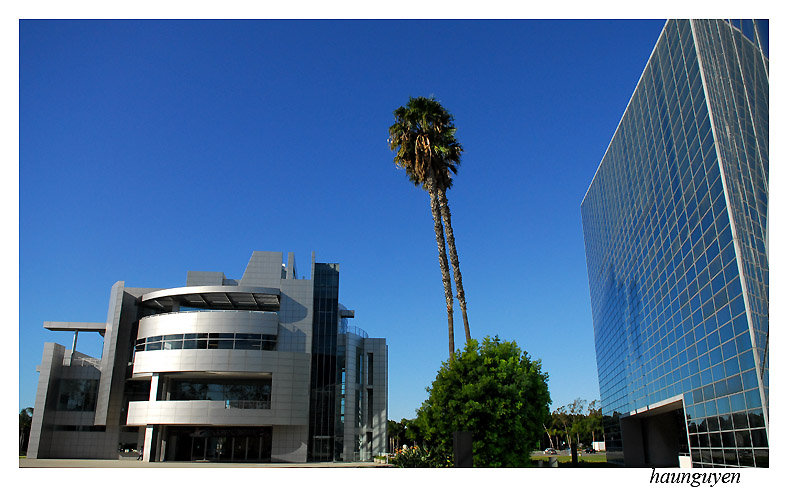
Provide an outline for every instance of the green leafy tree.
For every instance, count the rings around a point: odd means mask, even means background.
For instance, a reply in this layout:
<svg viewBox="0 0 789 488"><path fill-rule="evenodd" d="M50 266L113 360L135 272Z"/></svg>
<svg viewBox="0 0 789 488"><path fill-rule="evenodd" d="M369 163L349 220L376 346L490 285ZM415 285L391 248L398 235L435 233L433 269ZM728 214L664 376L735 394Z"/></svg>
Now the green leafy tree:
<svg viewBox="0 0 789 488"><path fill-rule="evenodd" d="M389 452L393 453L407 443L406 433L408 426L409 419L402 418L400 422L396 422L392 420L387 421L389 441Z"/></svg>
<svg viewBox="0 0 789 488"><path fill-rule="evenodd" d="M558 408L553 412L560 435L564 436L564 441L567 447L569 448L571 444L572 426L572 418L566 405Z"/></svg>
<svg viewBox="0 0 789 488"><path fill-rule="evenodd" d="M405 435L406 439L413 445L425 445L425 436L423 431L420 425L417 421L417 419L411 419L409 420L405 420L405 427L406 425Z"/></svg>
<svg viewBox="0 0 789 488"><path fill-rule="evenodd" d="M580 445L581 440L581 435L585 433L584 410L587 401L577 398L574 401L567 405L557 408L552 415L562 434L565 438L568 449L573 443L573 436L575 439L575 444Z"/></svg>
<svg viewBox="0 0 789 488"><path fill-rule="evenodd" d="M21 410L19 416L19 449L20 453L26 453L28 446L34 408L28 407Z"/></svg>
<svg viewBox="0 0 789 488"><path fill-rule="evenodd" d="M429 397L417 412L416 423L424 436L424 444L444 455L452 453L453 431L472 431L474 464L478 467L519 467L528 465L530 452L538 447L543 430L543 423L550 419L550 397L547 384L548 374L541 371L541 360L534 361L513 342L502 341L497 337L486 337L480 345L476 340L470 340L454 360L443 363L432 386L427 389Z"/></svg>
<svg viewBox="0 0 789 488"><path fill-rule="evenodd" d="M594 442L599 439L603 432L602 423L602 417L601 408L597 405L597 400L594 400L588 404L588 410L586 420L587 431L591 434L591 441Z"/></svg>
<svg viewBox="0 0 789 488"><path fill-rule="evenodd" d="M557 445L559 445L558 436L562 437L569 448L574 437L577 446L585 445L598 439L602 433L602 418L597 399L588 403L582 399L578 398L569 404L556 409L552 414L550 423L546 425L545 430L548 435L557 437Z"/></svg>
<svg viewBox="0 0 789 488"><path fill-rule="evenodd" d="M558 449L559 445L558 439L559 429L553 424L553 417L549 423L543 423L543 428L548 439L550 447L554 449ZM556 439L556 442L553 441Z"/></svg>
<svg viewBox="0 0 789 488"><path fill-rule="evenodd" d="M452 174L456 173L463 148L455 138L454 117L434 98L410 97L407 105L394 110L395 122L389 129L389 148L395 152L394 163L403 168L411 181L428 192L439 254L439 261L445 293L448 323L450 361L455 353L454 336L452 287L446 250L448 243L453 272L464 323L467 342L471 339L464 292L446 192L452 185Z"/></svg>
<svg viewBox="0 0 789 488"><path fill-rule="evenodd" d="M586 426L584 412L587 402L580 398L576 398L572 403L568 405L572 426L571 424L570 432L575 435L577 447L581 445L581 435L586 433Z"/></svg>

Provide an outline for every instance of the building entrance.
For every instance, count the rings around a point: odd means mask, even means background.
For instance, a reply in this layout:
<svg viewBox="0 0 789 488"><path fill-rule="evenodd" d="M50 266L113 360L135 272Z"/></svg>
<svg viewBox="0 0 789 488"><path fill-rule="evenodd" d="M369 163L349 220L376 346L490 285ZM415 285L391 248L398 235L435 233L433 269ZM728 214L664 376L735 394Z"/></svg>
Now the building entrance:
<svg viewBox="0 0 789 488"><path fill-rule="evenodd" d="M165 460L182 461L248 462L271 462L272 434L272 427L264 427L170 427L167 437L169 440L167 448L168 452Z"/></svg>
<svg viewBox="0 0 789 488"><path fill-rule="evenodd" d="M667 403L652 407L643 412L620 418L625 466L632 467L679 467L681 458L689 458L688 437L682 400L678 399Z"/></svg>

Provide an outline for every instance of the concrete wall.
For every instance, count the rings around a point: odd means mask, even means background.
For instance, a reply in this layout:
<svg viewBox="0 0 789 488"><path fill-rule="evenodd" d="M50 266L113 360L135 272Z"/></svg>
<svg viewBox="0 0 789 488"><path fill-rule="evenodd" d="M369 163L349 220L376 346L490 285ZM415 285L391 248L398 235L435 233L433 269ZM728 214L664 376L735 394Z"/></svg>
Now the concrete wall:
<svg viewBox="0 0 789 488"><path fill-rule="evenodd" d="M113 387L114 371L116 364L115 357L119 342L121 313L123 302L123 295L124 281L118 281L112 286L106 324L101 362L102 377L100 381L95 419L96 425L106 425L110 406L110 398Z"/></svg>
<svg viewBox="0 0 789 488"><path fill-rule="evenodd" d="M55 397L66 348L61 345L54 343L45 343L41 364L37 368L39 372L39 380L37 389L28 448L27 457L32 459L45 458L49 457L52 434L53 416L55 409Z"/></svg>
<svg viewBox="0 0 789 488"><path fill-rule="evenodd" d="M372 424L366 425L373 433L372 452L373 456L388 450L387 442L388 396L388 350L385 339L377 338L364 340L365 355L373 353L373 384L367 387L372 386L373 396L373 415Z"/></svg>
<svg viewBox="0 0 789 488"><path fill-rule="evenodd" d="M280 286L280 280L284 278L283 257L281 252L268 252L254 251L247 266L240 282L240 286L269 287L276 288Z"/></svg>
<svg viewBox="0 0 789 488"><path fill-rule="evenodd" d="M134 425L175 423L180 424L232 425L236 419L240 425L249 425L253 417L263 424L306 424L308 416L309 394L310 354L272 351L220 350L181 350L177 351L150 351L138 353L138 360L135 365L135 374L156 374L176 371L181 372L226 371L244 373L272 373L271 409L257 411L253 410L225 409L223 402L197 401L164 401L130 402L127 424Z"/></svg>
<svg viewBox="0 0 789 488"><path fill-rule="evenodd" d="M356 461L354 451L359 441L360 435L364 437L361 452L361 460L369 460L378 453L387 451L388 387L388 352L385 339L365 339L353 333L348 333L346 345L346 383L344 443L343 457L345 461ZM361 412L362 426L356 427L357 404L356 399L356 391L362 392ZM362 384L357 383L357 363L356 350L357 346L362 353ZM371 352L373 356L373 380L370 384L368 356ZM369 414L370 398L372 390L372 420ZM368 433L372 433L372 445L367 444Z"/></svg>
<svg viewBox="0 0 789 488"><path fill-rule="evenodd" d="M46 343L42 360L39 370L40 374L28 452L28 458L58 458L90 459L113 458L117 457L117 440L120 428L116 426L107 429L103 432L71 431L55 430L56 426L93 426L95 411L65 411L57 410L57 405L60 381L66 379L99 379L101 374L98 368L88 362L79 361L83 358L94 359L78 352L74 353L74 360L69 367L64 365L64 359L70 357L71 351L61 345L53 343Z"/></svg>
<svg viewBox="0 0 789 488"><path fill-rule="evenodd" d="M272 439L272 462L307 462L307 450L308 428L306 424L297 426L287 426L277 425L273 426Z"/></svg>
<svg viewBox="0 0 789 488"><path fill-rule="evenodd" d="M281 279L278 285L280 289L280 309L278 313L280 325L278 339L278 350L308 353L312 352L313 300L313 280Z"/></svg>
<svg viewBox="0 0 789 488"><path fill-rule="evenodd" d="M667 412L653 415L633 415L620 419L625 467L679 467L680 436L687 434L680 431L676 420L677 410L672 410Z"/></svg>
<svg viewBox="0 0 789 488"><path fill-rule="evenodd" d="M277 335L278 329L278 315L274 312L269 312L238 310L207 310L205 311L190 311L160 314L146 317L140 320L138 333L136 338L141 338L169 334L207 332L232 332Z"/></svg>
<svg viewBox="0 0 789 488"><path fill-rule="evenodd" d="M668 413L646 418L642 422L642 428L645 434L647 447L646 452L647 457L646 461L649 466L660 467L675 467L679 465L679 437L680 433L677 430L675 418L676 412L670 412Z"/></svg>

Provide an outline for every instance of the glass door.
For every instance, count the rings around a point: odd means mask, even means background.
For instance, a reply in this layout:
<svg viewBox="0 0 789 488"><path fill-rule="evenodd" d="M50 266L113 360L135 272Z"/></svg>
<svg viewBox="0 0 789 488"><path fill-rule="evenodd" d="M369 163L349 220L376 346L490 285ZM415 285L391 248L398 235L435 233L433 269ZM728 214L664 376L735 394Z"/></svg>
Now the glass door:
<svg viewBox="0 0 789 488"><path fill-rule="evenodd" d="M247 437L233 437L233 461L241 462L247 459L246 455L247 451Z"/></svg>
<svg viewBox="0 0 789 488"><path fill-rule="evenodd" d="M192 450L191 461L198 461L205 460L206 446L207 438L201 437L192 437Z"/></svg>

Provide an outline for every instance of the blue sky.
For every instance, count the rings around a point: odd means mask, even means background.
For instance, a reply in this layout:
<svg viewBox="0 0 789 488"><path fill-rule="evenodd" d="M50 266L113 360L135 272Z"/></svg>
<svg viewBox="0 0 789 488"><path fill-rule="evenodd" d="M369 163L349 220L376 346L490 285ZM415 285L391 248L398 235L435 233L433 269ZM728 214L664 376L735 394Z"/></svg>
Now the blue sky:
<svg viewBox="0 0 789 488"><path fill-rule="evenodd" d="M515 341L549 372L553 409L578 397L591 400L599 397L580 211L580 204L665 21L386 21L22 21L19 25L19 409L33 404L43 343L51 340L70 347L72 334L45 331L43 321L105 321L111 284L122 279L129 287L183 287L188 270L220 271L239 279L253 250L295 252L300 274L308 274L311 251L319 261L341 263L340 301L357 313L352 323L375 337L386 337L389 345L389 418L413 417L447 352L446 315L428 196L395 167L386 141L393 110L413 96L435 96L455 117L464 157L449 197L473 336L497 335ZM78 350L99 356L101 340L86 333L80 336ZM456 311L456 345L463 345L462 319Z"/></svg>

